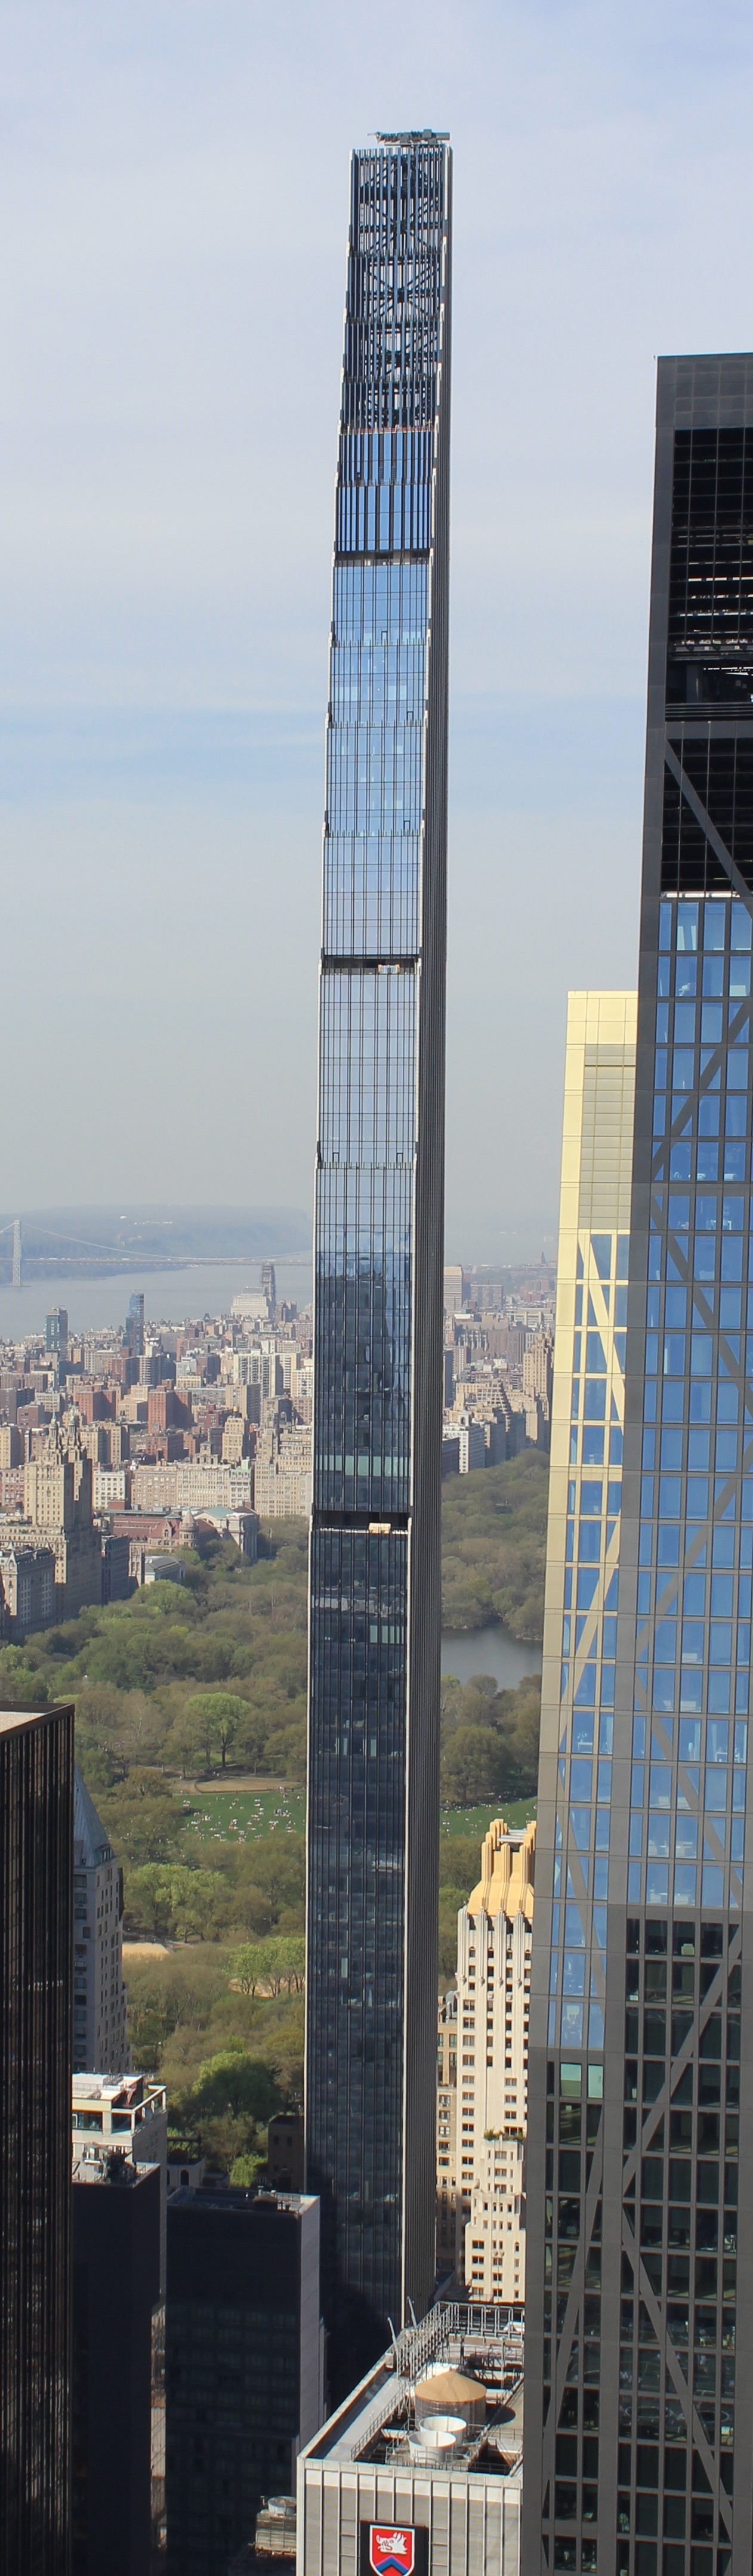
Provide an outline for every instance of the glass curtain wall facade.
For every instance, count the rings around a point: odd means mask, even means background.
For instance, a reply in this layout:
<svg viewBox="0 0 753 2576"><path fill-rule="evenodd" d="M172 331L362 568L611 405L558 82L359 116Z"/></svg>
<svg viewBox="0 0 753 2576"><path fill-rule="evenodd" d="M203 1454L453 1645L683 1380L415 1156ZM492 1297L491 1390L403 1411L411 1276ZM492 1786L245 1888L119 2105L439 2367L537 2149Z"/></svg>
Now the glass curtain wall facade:
<svg viewBox="0 0 753 2576"><path fill-rule="evenodd" d="M603 1660L595 1678L591 1774L571 1719L554 1683L554 1651L572 1655L572 1612L555 1570L563 1552L553 1479L532 2002L524 2567L627 2576L749 2576L753 2531L753 2256L751 1875L744 1876L753 1544L753 1283L749 1198L752 1116L749 1036L753 910L753 358L662 360L659 381L634 1153L625 1364L622 1511L613 1543L617 1648L611 1717ZM573 1344L571 1411L586 1450L590 1357ZM564 1516L574 1587L584 1519Z"/></svg>
<svg viewBox="0 0 753 2576"><path fill-rule="evenodd" d="M0 2443L0 2567L11 2576L68 2576L70 2541L71 2209L73 1745L73 1709L69 1705L43 1715L0 1715Z"/></svg>
<svg viewBox="0 0 753 2576"><path fill-rule="evenodd" d="M306 2134L308 2186L322 2195L324 2293L334 2377L381 2349L388 2315L401 2322L409 2296L420 2313L433 2289L439 1662L448 630L451 153L442 137L397 135L353 155L336 508L324 836L315 1269L314 1479L310 1563Z"/></svg>

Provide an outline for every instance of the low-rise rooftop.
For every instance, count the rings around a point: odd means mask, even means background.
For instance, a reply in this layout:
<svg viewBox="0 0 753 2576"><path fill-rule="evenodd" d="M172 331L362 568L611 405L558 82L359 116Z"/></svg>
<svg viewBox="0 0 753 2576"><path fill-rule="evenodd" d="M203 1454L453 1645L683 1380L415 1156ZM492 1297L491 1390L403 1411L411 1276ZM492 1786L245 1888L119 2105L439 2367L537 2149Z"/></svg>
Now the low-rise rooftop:
<svg viewBox="0 0 753 2576"><path fill-rule="evenodd" d="M523 2420L523 2331L519 2316L509 2309L441 2302L417 2328L404 2331L306 2448L305 2460L339 2467L356 2462L365 2467L430 2468L435 2475L497 2477L521 2485Z"/></svg>
<svg viewBox="0 0 753 2576"><path fill-rule="evenodd" d="M166 2119L167 2099L165 2089L142 2074L131 2075L78 2072L72 2078L72 2117L74 2130L107 2133L130 2131L161 2115Z"/></svg>

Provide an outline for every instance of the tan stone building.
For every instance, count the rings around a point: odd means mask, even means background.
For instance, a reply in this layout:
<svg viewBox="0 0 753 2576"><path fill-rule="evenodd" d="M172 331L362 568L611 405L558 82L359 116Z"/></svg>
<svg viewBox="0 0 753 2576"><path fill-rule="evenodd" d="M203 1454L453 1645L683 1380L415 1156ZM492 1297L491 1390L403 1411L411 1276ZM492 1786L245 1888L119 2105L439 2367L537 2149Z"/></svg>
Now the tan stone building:
<svg viewBox="0 0 753 2576"><path fill-rule="evenodd" d="M239 1413L229 1412L225 1421L222 1433L222 1463L239 1465L248 1453L248 1433L245 1418Z"/></svg>
<svg viewBox="0 0 753 2576"><path fill-rule="evenodd" d="M529 1399L538 1397L546 1409L546 1420L550 1418L553 1378L553 1337L541 1330L535 1333L524 1354L522 1368L523 1393Z"/></svg>
<svg viewBox="0 0 753 2576"><path fill-rule="evenodd" d="M101 1601L101 1538L92 1521L92 1462L82 1448L76 1427L67 1437L56 1420L51 1424L42 1452L27 1464L24 1475L24 1508L27 1521L55 1552L56 1616L74 1617L81 1607Z"/></svg>
<svg viewBox="0 0 753 2576"><path fill-rule="evenodd" d="M254 1502L260 1517L309 1517L312 1498L312 1436L309 1427L271 1427L260 1432L256 1449L254 1479Z"/></svg>
<svg viewBox="0 0 753 2576"><path fill-rule="evenodd" d="M438 2025L437 2098L437 2270L440 2275L455 2274L457 2255L457 1994L451 1990L439 1998Z"/></svg>
<svg viewBox="0 0 753 2576"><path fill-rule="evenodd" d="M0 1520L0 1593L2 1597L2 1633L12 1642L21 1643L26 1635L40 1631L53 1624L56 1613L55 1578L55 1557L52 1547L38 1544L28 1526Z"/></svg>
<svg viewBox="0 0 753 2576"><path fill-rule="evenodd" d="M448 2028L447 2081L438 2087L438 2227L448 2245L452 2171L454 2162L456 2270L474 2297L485 2301L523 2303L525 2291L525 2140L527 2115L528 2043L535 1837L535 1823L517 1831L495 1819L482 1845L480 1881L458 1916L454 2133L448 2094L453 2088Z"/></svg>

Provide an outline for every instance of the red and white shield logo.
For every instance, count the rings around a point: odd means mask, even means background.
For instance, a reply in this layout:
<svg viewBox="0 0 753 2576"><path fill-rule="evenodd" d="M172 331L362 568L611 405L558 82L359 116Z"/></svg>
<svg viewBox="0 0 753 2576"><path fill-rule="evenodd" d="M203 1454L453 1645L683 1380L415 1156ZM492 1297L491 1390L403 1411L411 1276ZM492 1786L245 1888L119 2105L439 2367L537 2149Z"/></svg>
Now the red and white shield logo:
<svg viewBox="0 0 753 2576"><path fill-rule="evenodd" d="M374 2576L414 2576L415 2564L415 2533L412 2527L369 2526L369 2565Z"/></svg>

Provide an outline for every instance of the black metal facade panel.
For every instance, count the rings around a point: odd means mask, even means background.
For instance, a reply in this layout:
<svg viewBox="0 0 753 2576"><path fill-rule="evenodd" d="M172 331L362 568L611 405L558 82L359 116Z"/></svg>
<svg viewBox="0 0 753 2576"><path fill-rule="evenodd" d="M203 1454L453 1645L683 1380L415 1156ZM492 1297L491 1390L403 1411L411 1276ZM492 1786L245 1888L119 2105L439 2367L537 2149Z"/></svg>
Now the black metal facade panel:
<svg viewBox="0 0 753 2576"><path fill-rule="evenodd" d="M0 1732L0 2566L14 2576L70 2576L70 2370L72 1978L73 1710L67 1707Z"/></svg>
<svg viewBox="0 0 753 2576"><path fill-rule="evenodd" d="M325 815L315 1267L314 1517L311 1547L308 1825L307 2153L310 2186L322 2194L324 2279L333 2373L349 2385L411 2299L420 2313L432 2291L438 1778L448 632L451 157L443 142L409 138L354 155L337 493Z"/></svg>
<svg viewBox="0 0 753 2576"><path fill-rule="evenodd" d="M753 2530L753 2264L751 1866L746 1856L753 1537L753 1262L751 1254L753 879L749 776L753 692L749 684L751 497L747 444L753 421L753 358L662 361L659 369L634 1149L607 1896L599 1938L604 1972L603 2046L578 2035L573 1976L577 1940L594 1915L580 1770L551 1710L543 1724L537 1873L554 1902L536 1937L529 2096L526 2426L523 2569L625 2576L749 2576ZM585 1885L570 1904L576 1850ZM580 1530L574 1519L571 1548L575 1586Z"/></svg>

